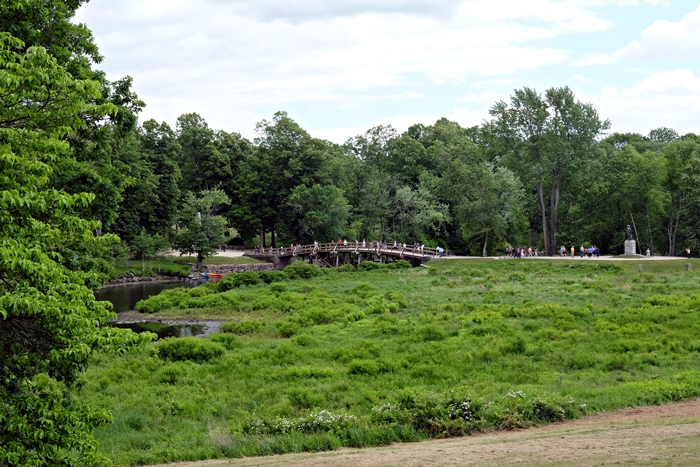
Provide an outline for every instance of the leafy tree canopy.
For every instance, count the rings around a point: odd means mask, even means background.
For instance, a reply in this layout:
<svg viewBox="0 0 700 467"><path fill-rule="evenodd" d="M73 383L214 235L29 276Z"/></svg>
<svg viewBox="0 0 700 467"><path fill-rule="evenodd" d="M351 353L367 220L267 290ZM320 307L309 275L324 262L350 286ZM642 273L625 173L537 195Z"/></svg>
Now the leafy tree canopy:
<svg viewBox="0 0 700 467"><path fill-rule="evenodd" d="M95 237L93 230L101 224L80 218L76 213L91 203L95 196L85 193L70 194L48 186L53 168L67 157L69 146L62 138L85 122L80 117L81 112L104 113L116 110L113 106L89 104L99 97L99 82L76 79L41 47L24 47L24 43L7 33L0 33L0 225L2 229L0 240L0 383L0 465L37 466L99 465L103 463L91 436L92 428L110 421L107 412L89 410L70 398L68 390L73 385L94 349L121 350L151 338L120 330L98 327L112 316L108 304L96 301L87 283L99 283L105 278L95 271L72 270L63 265L63 252L116 241L112 236Z"/></svg>

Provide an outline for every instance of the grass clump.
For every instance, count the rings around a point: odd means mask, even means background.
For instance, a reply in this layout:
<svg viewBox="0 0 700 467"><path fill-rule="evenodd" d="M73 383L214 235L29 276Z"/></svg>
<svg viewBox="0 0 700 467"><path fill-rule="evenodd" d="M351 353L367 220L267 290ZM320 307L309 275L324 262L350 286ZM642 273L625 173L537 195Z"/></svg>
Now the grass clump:
<svg viewBox="0 0 700 467"><path fill-rule="evenodd" d="M156 348L158 356L164 360L179 361L194 361L199 363L209 361L221 357L225 351L225 347L217 343L201 339L187 337L185 338L167 338L159 342Z"/></svg>

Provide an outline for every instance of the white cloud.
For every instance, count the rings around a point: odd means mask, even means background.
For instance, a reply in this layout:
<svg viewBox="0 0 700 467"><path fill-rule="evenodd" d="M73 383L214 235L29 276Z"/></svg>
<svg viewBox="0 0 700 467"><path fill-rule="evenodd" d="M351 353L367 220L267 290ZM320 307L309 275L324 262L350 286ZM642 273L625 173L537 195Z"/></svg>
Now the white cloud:
<svg viewBox="0 0 700 467"><path fill-rule="evenodd" d="M574 74L573 77L574 80L582 83L587 84L591 82L592 81L591 78L578 74Z"/></svg>
<svg viewBox="0 0 700 467"><path fill-rule="evenodd" d="M613 55L619 59L680 58L691 57L700 55L700 5L696 10L688 14L680 22L662 21L656 21L649 27L642 31L640 41L633 41L625 47L616 51Z"/></svg>
<svg viewBox="0 0 700 467"><path fill-rule="evenodd" d="M337 112L376 103L367 127L393 112L388 104L380 108L382 102L415 101L416 118L438 118L420 107L435 90L466 84L470 90L492 89L496 91L523 81L521 74L546 67L570 65L570 52L561 46L556 38L608 31L614 24L593 9L595 5L637 6L659 0L455 0L197 0L92 0L78 11L78 20L88 23L106 60L103 66L112 80L128 74L134 77L135 90L148 105L142 117L173 122L180 113L197 111L213 126L250 135L255 121L275 110L288 109L298 104ZM483 106L483 114L496 100L480 100L477 94L460 101L470 107ZM470 118L470 111L454 111L453 115Z"/></svg>
<svg viewBox="0 0 700 467"><path fill-rule="evenodd" d="M645 133L652 129L664 126L676 129L679 133L700 132L700 123L697 118L700 113L700 77L696 77L692 71L681 69L658 73L649 76L634 86L624 89L616 87L606 87L591 100L604 118L610 118L613 124L612 130L621 132L630 131Z"/></svg>
<svg viewBox="0 0 700 467"><path fill-rule="evenodd" d="M662 20L655 21L652 25L642 31L639 39L632 42L610 54L591 54L578 61L576 64L582 66L609 64L621 61L639 59L663 59L684 58L700 56L700 4L697 9L689 13L677 22Z"/></svg>

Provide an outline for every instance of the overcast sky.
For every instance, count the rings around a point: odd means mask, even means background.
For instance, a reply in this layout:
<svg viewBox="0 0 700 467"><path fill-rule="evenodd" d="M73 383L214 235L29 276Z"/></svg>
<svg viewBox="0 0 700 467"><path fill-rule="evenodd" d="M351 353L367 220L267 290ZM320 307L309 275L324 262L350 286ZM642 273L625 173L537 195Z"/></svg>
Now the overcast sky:
<svg viewBox="0 0 700 467"><path fill-rule="evenodd" d="M488 119L488 109L499 99L507 100L514 88L531 87L541 92L552 86L570 86L580 100L593 103L603 117L612 120L612 131L645 133L659 126L673 127L680 133L700 132L700 2L678 0L258 0L92 0L78 11L77 20L91 28L105 60L100 66L112 81L131 74L136 92L148 104L141 117L174 123L178 115L197 111L212 127L253 137L255 122L271 118L275 111L284 110L314 136L341 142L379 124L390 124L402 131L414 123L431 124L443 116L469 127Z"/></svg>

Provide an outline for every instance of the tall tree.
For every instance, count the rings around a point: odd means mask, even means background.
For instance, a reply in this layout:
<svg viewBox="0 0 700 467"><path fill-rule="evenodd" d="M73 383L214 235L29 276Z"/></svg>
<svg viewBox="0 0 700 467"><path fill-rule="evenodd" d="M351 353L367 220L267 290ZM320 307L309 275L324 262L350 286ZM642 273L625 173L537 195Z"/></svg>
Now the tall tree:
<svg viewBox="0 0 700 467"><path fill-rule="evenodd" d="M218 214L230 201L223 191L219 190L202 191L196 196L191 192L186 195L179 218L180 229L176 237L176 244L181 253L196 254L197 258L196 268L201 269L204 259L212 255L219 245L223 244L226 240L227 223L225 217Z"/></svg>
<svg viewBox="0 0 700 467"><path fill-rule="evenodd" d="M125 241L130 242L144 229L147 234L156 234L169 235L176 220L181 196L180 187L181 175L177 160L180 149L174 131L165 123L159 124L153 120L147 120L139 130L136 140L138 154L129 167L129 174L133 181L124 192L113 231Z"/></svg>
<svg viewBox="0 0 700 467"><path fill-rule="evenodd" d="M102 279L93 271L72 270L62 265L60 252L86 245L107 243L115 240L110 236L97 237L91 232L101 224L80 218L78 208L89 204L95 196L87 193L70 194L49 186L52 170L67 157L70 148L63 138L74 128L84 125L82 112L101 113L116 110L111 106L88 105L99 97L99 82L75 79L41 47L25 47L22 42L3 32L0 36L0 224L4 230L0 242L0 417L0 465L45 465L60 466L101 465L105 460L96 453L96 444L91 435L93 428L108 422L111 418L107 412L91 410L70 397L70 390L95 349L117 349L143 342L149 338L119 329L99 327L113 316L107 304L97 301L86 283ZM26 50L22 55L14 50Z"/></svg>
<svg viewBox="0 0 700 467"><path fill-rule="evenodd" d="M609 121L601 121L592 105L578 102L569 87L548 89L543 96L529 88L516 90L509 104L502 101L495 104L490 111L493 118L484 128L491 135L492 151L506 159L506 163L520 176L526 186L535 191L539 204L541 226L546 254L553 255L556 248L559 218L562 196L572 179L580 175L596 158L596 142L601 133L609 127Z"/></svg>
<svg viewBox="0 0 700 467"><path fill-rule="evenodd" d="M689 214L693 217L697 216L697 212L689 213L688 208L690 202L694 201L689 193L696 192L697 175L695 171L698 167L697 160L700 156L700 138L693 134L689 134L673 141L664 148L663 155L666 160L667 174L665 185L670 197L666 210L665 226L668 240L668 249L670 256L679 253L679 248L677 244L678 236L681 231L685 217Z"/></svg>

